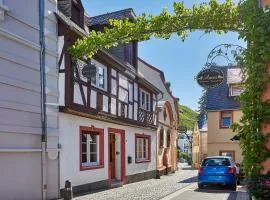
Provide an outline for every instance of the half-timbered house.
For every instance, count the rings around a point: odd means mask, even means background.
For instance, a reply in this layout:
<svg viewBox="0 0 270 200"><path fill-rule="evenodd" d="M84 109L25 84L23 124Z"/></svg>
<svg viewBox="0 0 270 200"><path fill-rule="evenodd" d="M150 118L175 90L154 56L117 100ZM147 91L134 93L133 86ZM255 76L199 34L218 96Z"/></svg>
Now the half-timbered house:
<svg viewBox="0 0 270 200"><path fill-rule="evenodd" d="M59 80L59 100L60 104L59 125L61 151L60 156L60 189L64 188L65 180L70 180L73 186L74 193L78 193L119 184L128 183L156 177L156 154L157 129L155 109L157 96L162 92L155 86L138 73L137 60L138 45L136 41L107 50L101 50L91 59L82 58L78 59L72 58L67 49L79 38L86 35L91 30L101 30L108 24L108 20L112 18L127 18L131 20L136 20L132 8L94 17L90 17L84 13L84 8L79 0L58 0L58 22Z"/></svg>

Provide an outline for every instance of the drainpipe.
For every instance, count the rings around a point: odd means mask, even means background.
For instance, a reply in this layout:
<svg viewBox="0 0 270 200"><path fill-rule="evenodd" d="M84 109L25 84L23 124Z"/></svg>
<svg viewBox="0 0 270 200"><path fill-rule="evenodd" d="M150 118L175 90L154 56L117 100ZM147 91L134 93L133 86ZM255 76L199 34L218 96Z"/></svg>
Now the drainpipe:
<svg viewBox="0 0 270 200"><path fill-rule="evenodd" d="M39 30L40 36L39 34L40 46L40 76L41 96L41 125L42 129L41 144L42 149L41 158L41 167L42 175L41 173L42 183L41 187L42 193L42 200L45 200L46 198L47 185L46 182L46 155L47 135L47 129L46 108L46 103L45 105L46 99L46 92L45 88L46 84L45 75L45 51L44 30L44 0L39 0L39 24L40 32Z"/></svg>

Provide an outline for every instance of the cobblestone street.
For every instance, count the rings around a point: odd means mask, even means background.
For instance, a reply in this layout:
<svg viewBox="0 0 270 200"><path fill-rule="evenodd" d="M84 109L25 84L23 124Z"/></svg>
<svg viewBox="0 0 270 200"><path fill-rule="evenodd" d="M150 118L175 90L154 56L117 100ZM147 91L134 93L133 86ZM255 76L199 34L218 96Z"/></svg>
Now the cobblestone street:
<svg viewBox="0 0 270 200"><path fill-rule="evenodd" d="M78 197L74 198L77 200L123 200L137 200L141 199L152 200L160 199L172 193L193 183L197 180L196 176L197 174L197 170L183 170L179 169L176 173L161 177L161 179L152 179L135 183L125 185L121 187L103 191L91 194Z"/></svg>

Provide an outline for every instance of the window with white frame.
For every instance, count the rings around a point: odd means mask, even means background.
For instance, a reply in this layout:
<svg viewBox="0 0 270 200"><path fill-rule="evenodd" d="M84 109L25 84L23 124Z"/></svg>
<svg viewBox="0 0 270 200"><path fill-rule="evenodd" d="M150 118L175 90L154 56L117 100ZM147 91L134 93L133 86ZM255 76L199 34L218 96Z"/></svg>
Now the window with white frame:
<svg viewBox="0 0 270 200"><path fill-rule="evenodd" d="M96 67L96 73L92 75L91 80L91 84L94 86L103 90L107 90L107 67L96 61L92 60L92 64Z"/></svg>
<svg viewBox="0 0 270 200"><path fill-rule="evenodd" d="M140 108L144 109L145 110L150 111L150 93L149 93L144 90L140 89Z"/></svg>
<svg viewBox="0 0 270 200"><path fill-rule="evenodd" d="M148 136L136 136L136 162L140 162L149 161L150 159L150 137Z"/></svg>
<svg viewBox="0 0 270 200"><path fill-rule="evenodd" d="M100 142L100 137L98 133L84 131L83 133L82 131L81 142L82 159L81 163L82 167L88 167L101 165L99 160L100 156L99 148Z"/></svg>
<svg viewBox="0 0 270 200"><path fill-rule="evenodd" d="M241 85L230 85L230 96L240 96L243 91L243 86Z"/></svg>

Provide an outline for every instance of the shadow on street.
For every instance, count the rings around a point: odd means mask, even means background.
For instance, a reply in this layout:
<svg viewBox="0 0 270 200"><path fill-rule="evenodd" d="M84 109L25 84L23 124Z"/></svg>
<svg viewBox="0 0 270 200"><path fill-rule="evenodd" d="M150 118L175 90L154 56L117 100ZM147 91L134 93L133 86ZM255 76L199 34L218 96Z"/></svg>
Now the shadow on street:
<svg viewBox="0 0 270 200"><path fill-rule="evenodd" d="M233 191L227 186L217 185L209 185L211 186L206 186L202 189L198 189L198 188L193 191L197 192L210 193L216 193L218 189L220 192L229 193Z"/></svg>
<svg viewBox="0 0 270 200"><path fill-rule="evenodd" d="M194 192L205 193L211 193L209 194L214 193L212 194L216 193L220 193L229 194L229 197L228 195L227 200L236 200L237 198L237 193L244 193L240 191L235 192L237 191L232 191L229 187L217 185L211 185L209 186L204 186L206 187L202 189L198 189L198 188L194 190Z"/></svg>
<svg viewBox="0 0 270 200"><path fill-rule="evenodd" d="M179 181L178 183L193 183L197 182L197 176L193 176L195 177L191 177L187 179Z"/></svg>

